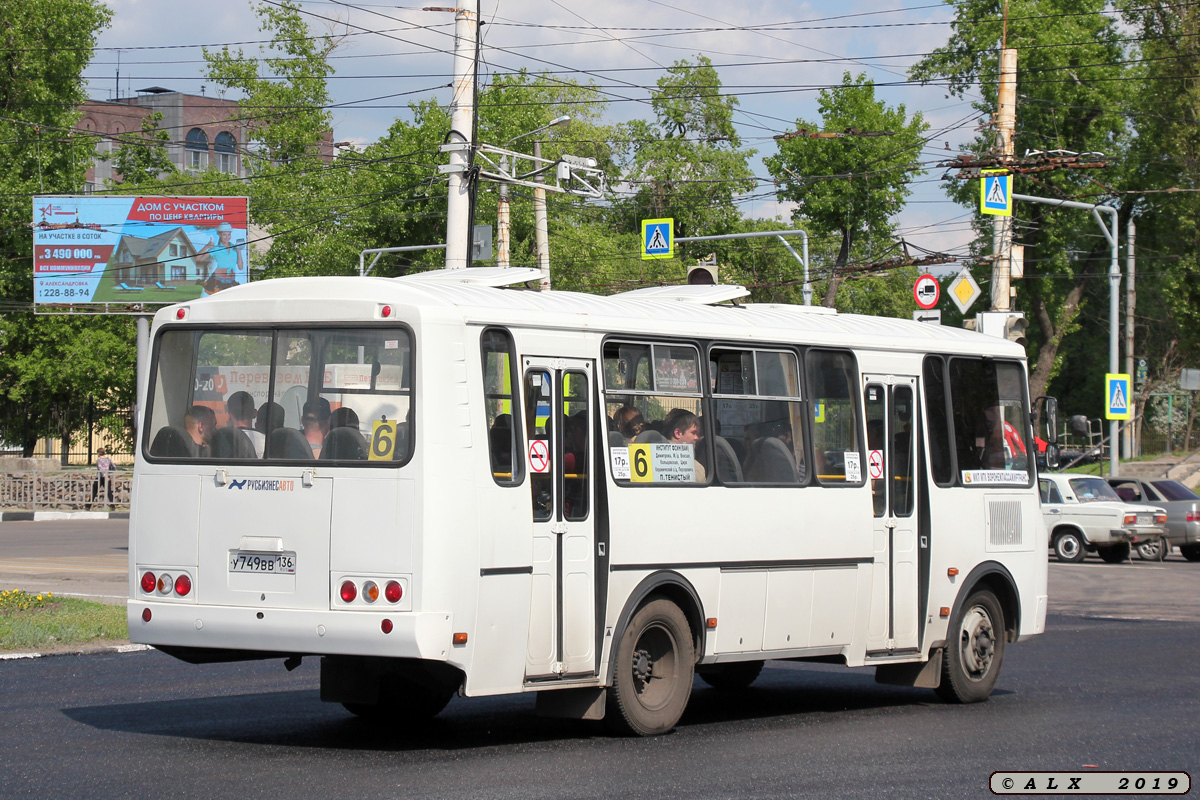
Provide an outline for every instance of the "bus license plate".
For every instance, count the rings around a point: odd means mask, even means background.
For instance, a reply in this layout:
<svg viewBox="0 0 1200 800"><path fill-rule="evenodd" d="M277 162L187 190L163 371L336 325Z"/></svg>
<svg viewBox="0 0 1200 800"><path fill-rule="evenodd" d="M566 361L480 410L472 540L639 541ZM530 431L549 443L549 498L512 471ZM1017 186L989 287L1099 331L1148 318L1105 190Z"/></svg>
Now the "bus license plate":
<svg viewBox="0 0 1200 800"><path fill-rule="evenodd" d="M260 552L230 551L229 572L272 574L296 574L296 552L276 552L266 553Z"/></svg>

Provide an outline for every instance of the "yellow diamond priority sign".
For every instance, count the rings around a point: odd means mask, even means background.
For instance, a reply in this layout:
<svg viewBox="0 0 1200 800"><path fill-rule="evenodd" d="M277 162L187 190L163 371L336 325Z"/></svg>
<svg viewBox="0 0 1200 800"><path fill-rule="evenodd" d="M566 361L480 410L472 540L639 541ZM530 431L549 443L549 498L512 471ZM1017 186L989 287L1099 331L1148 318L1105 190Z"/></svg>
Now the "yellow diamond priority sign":
<svg viewBox="0 0 1200 800"><path fill-rule="evenodd" d="M965 314L971 305L978 299L982 292L979 286L967 268L964 267L949 287L949 294L961 313Z"/></svg>

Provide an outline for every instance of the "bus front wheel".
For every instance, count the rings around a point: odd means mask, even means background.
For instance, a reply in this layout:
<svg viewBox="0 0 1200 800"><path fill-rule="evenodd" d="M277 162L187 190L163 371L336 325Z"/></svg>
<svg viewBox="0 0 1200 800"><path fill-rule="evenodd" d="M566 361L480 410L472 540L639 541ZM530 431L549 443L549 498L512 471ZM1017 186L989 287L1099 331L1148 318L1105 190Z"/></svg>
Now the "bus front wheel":
<svg viewBox="0 0 1200 800"><path fill-rule="evenodd" d="M678 722L688 702L693 681L695 658L692 634L685 615L673 602L661 598L649 602L633 615L617 647L613 682L608 692L606 720L614 731L622 734L643 736L667 733Z"/></svg>
<svg viewBox="0 0 1200 800"><path fill-rule="evenodd" d="M971 703L983 701L990 695L998 678L1004 654L1005 634L1003 611L995 595L989 589L979 589L970 595L960 608L950 628L943 659L941 681L935 692L946 702Z"/></svg>

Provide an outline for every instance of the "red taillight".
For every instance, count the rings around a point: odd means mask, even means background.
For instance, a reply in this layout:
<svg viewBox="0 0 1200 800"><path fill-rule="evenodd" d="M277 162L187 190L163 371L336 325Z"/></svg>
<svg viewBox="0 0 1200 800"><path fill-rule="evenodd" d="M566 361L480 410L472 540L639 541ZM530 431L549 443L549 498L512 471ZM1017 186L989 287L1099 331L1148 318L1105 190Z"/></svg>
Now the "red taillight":
<svg viewBox="0 0 1200 800"><path fill-rule="evenodd" d="M384 305L381 310L381 316L384 318L388 318L392 315L392 310L390 306Z"/></svg>
<svg viewBox="0 0 1200 800"><path fill-rule="evenodd" d="M181 308L177 310L176 315L177 320L184 320L186 313L184 309Z"/></svg>
<svg viewBox="0 0 1200 800"><path fill-rule="evenodd" d="M153 572L145 572L142 577L140 583L142 591L146 593L150 593L154 591L157 585L157 579Z"/></svg>
<svg viewBox="0 0 1200 800"><path fill-rule="evenodd" d="M1200 512L1188 512L1186 519L1187 522L1200 522Z"/></svg>
<svg viewBox="0 0 1200 800"><path fill-rule="evenodd" d="M381 623L381 629L384 634L390 633L393 629L393 622L389 619L383 619Z"/></svg>
<svg viewBox="0 0 1200 800"><path fill-rule="evenodd" d="M1137 524L1137 514L1127 514L1124 518L1124 524L1128 526Z"/></svg>
<svg viewBox="0 0 1200 800"><path fill-rule="evenodd" d="M177 578L174 585L176 593L180 596L186 596L190 593L192 586L191 580L185 573Z"/></svg>
<svg viewBox="0 0 1200 800"><path fill-rule="evenodd" d="M357 596L358 592L356 585L351 581L347 580L342 583L340 589L340 596L343 602L349 603L354 601Z"/></svg>
<svg viewBox="0 0 1200 800"><path fill-rule="evenodd" d="M1165 524L1167 521L1167 514L1160 514L1155 516L1155 522L1158 524Z"/></svg>
<svg viewBox="0 0 1200 800"><path fill-rule="evenodd" d="M152 615L150 608L145 608L142 613L142 618L144 622L150 622Z"/></svg>
<svg viewBox="0 0 1200 800"><path fill-rule="evenodd" d="M395 603L399 602L403 595L403 589L400 583L394 580L388 582L385 587L384 594L387 601L391 603Z"/></svg>

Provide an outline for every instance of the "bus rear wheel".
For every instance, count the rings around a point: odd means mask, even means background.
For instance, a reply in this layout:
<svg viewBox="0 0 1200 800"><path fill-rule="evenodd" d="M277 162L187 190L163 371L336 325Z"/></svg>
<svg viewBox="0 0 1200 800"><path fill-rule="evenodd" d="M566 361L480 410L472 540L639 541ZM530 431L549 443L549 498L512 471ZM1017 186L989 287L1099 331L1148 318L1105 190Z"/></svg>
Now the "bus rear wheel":
<svg viewBox="0 0 1200 800"><path fill-rule="evenodd" d="M663 734L672 729L681 717L689 699L693 681L695 658L692 634L685 615L673 602L661 598L649 602L633 615L616 649L614 678L607 697L606 723L618 734L643 736Z"/></svg>
<svg viewBox="0 0 1200 800"><path fill-rule="evenodd" d="M960 608L951 625L943 658L941 680L936 692L943 701L958 703L972 703L984 701L991 694L999 674L1004 654L1005 634L1003 611L995 595L989 589L980 589L971 594Z"/></svg>
<svg viewBox="0 0 1200 800"><path fill-rule="evenodd" d="M719 690L732 691L743 690L749 687L758 677L764 666L764 662L760 660L706 665L697 667L697 674L708 685Z"/></svg>

